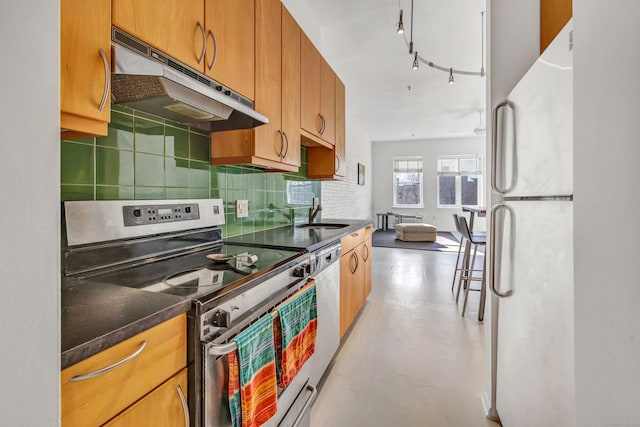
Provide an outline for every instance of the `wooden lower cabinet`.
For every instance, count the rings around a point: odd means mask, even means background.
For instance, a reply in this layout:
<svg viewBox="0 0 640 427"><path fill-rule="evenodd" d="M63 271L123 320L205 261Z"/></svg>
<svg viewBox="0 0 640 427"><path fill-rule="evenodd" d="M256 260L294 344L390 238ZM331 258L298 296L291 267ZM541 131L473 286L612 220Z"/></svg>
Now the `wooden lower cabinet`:
<svg viewBox="0 0 640 427"><path fill-rule="evenodd" d="M187 387L187 368L172 377L159 387L110 421L104 426L111 427L177 427L188 426L189 421L189 416L186 397Z"/></svg>
<svg viewBox="0 0 640 427"><path fill-rule="evenodd" d="M342 238L343 253L340 260L340 337L342 338L353 322L356 316L362 307L371 289L371 271L370 244L366 240L366 228Z"/></svg>
<svg viewBox="0 0 640 427"><path fill-rule="evenodd" d="M156 389L186 367L186 315L182 314L138 334L61 371L61 426L66 427L86 427L102 425ZM174 410L167 407L162 416L167 416Z"/></svg>
<svg viewBox="0 0 640 427"><path fill-rule="evenodd" d="M362 247L362 257L364 265L363 267L364 271L364 298L366 299L371 292L372 288L372 264L371 260L372 240L372 226L365 227L365 241Z"/></svg>

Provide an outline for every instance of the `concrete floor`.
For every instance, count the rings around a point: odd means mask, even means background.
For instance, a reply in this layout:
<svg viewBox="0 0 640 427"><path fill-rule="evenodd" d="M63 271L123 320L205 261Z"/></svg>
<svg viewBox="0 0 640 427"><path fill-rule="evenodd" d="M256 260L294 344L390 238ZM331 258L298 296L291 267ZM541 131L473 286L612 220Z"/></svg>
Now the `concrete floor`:
<svg viewBox="0 0 640 427"><path fill-rule="evenodd" d="M479 292L470 293L466 317L461 318L462 294L457 308L450 289L456 254L428 251L383 248L375 247L373 251L373 290L335 359L334 364L325 380L311 414L311 427L403 427L422 426L445 427L493 427L497 425L485 420L481 399L485 389L486 374L485 349L488 326L477 321Z"/></svg>

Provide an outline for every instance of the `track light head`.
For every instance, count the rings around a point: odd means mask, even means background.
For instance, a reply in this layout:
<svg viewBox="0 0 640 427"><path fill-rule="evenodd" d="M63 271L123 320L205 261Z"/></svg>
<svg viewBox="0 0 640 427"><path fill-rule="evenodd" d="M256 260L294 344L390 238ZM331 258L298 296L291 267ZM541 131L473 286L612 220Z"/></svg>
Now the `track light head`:
<svg viewBox="0 0 640 427"><path fill-rule="evenodd" d="M450 68L450 72L448 82L450 85L454 84L454 81L453 70L454 69Z"/></svg>
<svg viewBox="0 0 640 427"><path fill-rule="evenodd" d="M401 8L400 13L399 20L397 26L397 34L402 34L404 33L403 18L403 11Z"/></svg>
<svg viewBox="0 0 640 427"><path fill-rule="evenodd" d="M412 70L417 70L419 68L418 53L416 50L415 54L412 68L414 69Z"/></svg>

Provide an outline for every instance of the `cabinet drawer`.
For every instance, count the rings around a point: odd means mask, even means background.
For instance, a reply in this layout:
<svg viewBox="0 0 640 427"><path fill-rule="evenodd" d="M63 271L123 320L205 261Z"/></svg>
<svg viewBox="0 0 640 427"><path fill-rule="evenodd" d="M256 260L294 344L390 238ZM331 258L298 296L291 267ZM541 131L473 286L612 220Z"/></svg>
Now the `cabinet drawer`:
<svg viewBox="0 0 640 427"><path fill-rule="evenodd" d="M189 415L187 407L186 395L187 389L187 370L186 368L168 380L161 386L145 397L136 403L105 425L105 427L178 427L187 426Z"/></svg>
<svg viewBox="0 0 640 427"><path fill-rule="evenodd" d="M61 372L61 417L63 426L99 426L126 408L186 366L186 315L183 314L141 333L72 366ZM117 367L97 375L86 375L84 379L78 377L115 365L128 359Z"/></svg>
<svg viewBox="0 0 640 427"><path fill-rule="evenodd" d="M365 230L364 228L351 233L341 239L342 250L342 254L345 254L354 248L360 243L364 242L365 236Z"/></svg>

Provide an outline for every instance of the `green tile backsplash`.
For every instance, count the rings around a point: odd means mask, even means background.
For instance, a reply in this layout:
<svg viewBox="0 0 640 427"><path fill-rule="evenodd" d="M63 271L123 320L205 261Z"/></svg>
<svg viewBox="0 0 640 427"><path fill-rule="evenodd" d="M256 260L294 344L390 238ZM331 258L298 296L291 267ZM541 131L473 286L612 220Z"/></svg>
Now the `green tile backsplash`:
<svg viewBox="0 0 640 427"><path fill-rule="evenodd" d="M61 200L128 200L222 198L225 205L226 223L223 227L223 236L231 236L275 227L306 220L313 198L320 197L321 187L320 182L307 179L307 150L303 146L300 171L296 173L266 173L261 169L249 166L211 166L210 161L210 140L208 135L192 128L151 115L114 105L112 110L108 136L61 142ZM249 218L235 219L235 201L239 199L249 199Z"/></svg>

